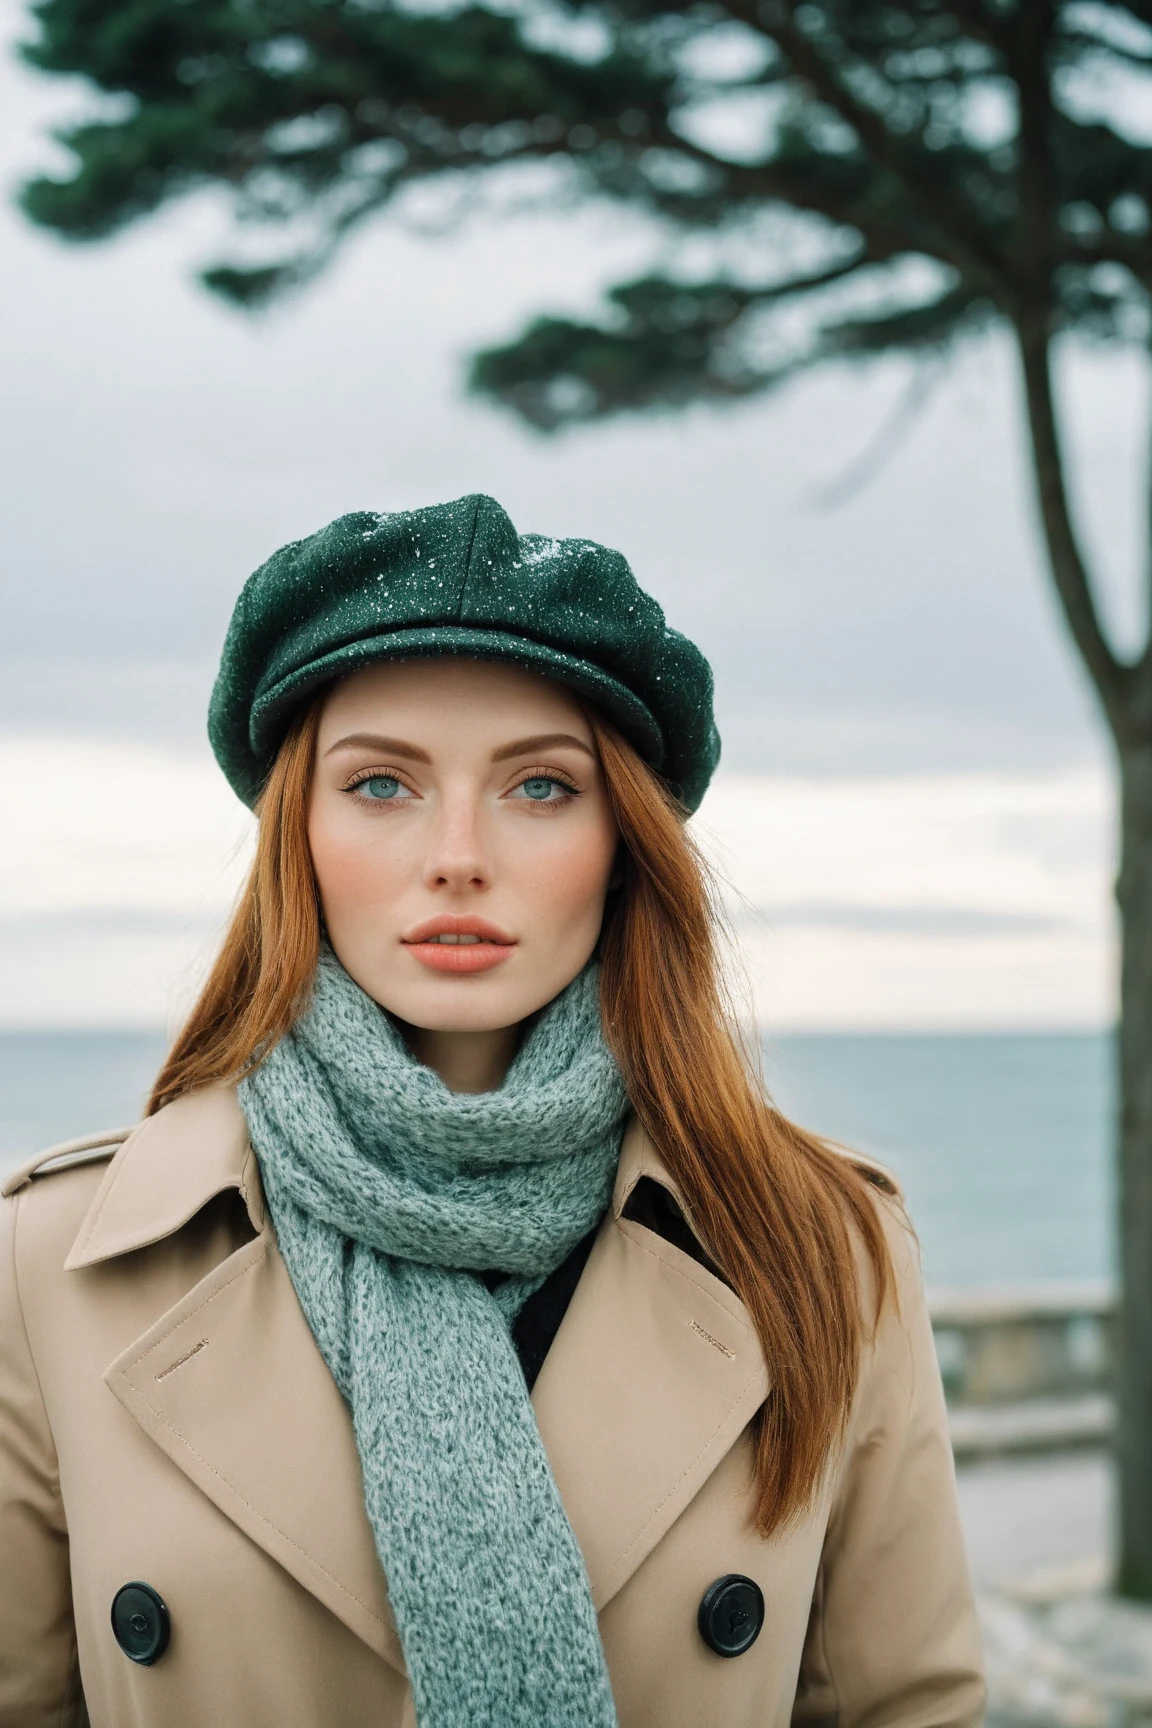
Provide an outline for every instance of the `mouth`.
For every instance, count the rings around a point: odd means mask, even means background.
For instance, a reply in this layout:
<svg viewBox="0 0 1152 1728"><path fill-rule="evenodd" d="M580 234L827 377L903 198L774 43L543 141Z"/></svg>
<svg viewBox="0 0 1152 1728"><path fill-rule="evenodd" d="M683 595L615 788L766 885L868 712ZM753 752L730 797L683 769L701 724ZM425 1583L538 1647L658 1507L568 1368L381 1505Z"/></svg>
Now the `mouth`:
<svg viewBox="0 0 1152 1728"><path fill-rule="evenodd" d="M470 974L490 970L508 958L516 945L515 939L494 925L476 917L443 915L419 926L403 939L403 944L417 961L433 971L461 974Z"/></svg>

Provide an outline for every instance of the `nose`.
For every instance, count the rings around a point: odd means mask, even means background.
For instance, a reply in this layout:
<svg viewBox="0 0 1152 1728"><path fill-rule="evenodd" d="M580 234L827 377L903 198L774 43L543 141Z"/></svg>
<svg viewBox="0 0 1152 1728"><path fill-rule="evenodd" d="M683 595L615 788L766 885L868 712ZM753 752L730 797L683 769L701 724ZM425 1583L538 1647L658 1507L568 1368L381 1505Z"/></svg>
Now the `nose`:
<svg viewBox="0 0 1152 1728"><path fill-rule="evenodd" d="M427 887L455 892L487 889L492 882L492 862L481 800L472 791L462 788L445 796L435 819L430 826L429 845L424 864L424 880Z"/></svg>

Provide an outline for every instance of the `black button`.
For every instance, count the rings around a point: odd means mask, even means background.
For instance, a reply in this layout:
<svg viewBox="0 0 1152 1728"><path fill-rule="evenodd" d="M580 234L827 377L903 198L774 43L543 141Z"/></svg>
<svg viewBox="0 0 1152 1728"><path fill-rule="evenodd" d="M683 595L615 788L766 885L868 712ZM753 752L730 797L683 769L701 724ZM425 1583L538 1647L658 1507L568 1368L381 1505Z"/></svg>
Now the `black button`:
<svg viewBox="0 0 1152 1728"><path fill-rule="evenodd" d="M130 1582L121 1587L114 1596L111 1609L111 1623L116 1640L122 1650L132 1661L145 1666L153 1665L163 1654L169 1644L170 1624L168 1609L159 1594L144 1582Z"/></svg>
<svg viewBox="0 0 1152 1728"><path fill-rule="evenodd" d="M764 1620L764 1599L760 1587L750 1577L731 1573L716 1580L705 1592L698 1610L698 1629L706 1645L720 1657L735 1657L749 1649L760 1633Z"/></svg>

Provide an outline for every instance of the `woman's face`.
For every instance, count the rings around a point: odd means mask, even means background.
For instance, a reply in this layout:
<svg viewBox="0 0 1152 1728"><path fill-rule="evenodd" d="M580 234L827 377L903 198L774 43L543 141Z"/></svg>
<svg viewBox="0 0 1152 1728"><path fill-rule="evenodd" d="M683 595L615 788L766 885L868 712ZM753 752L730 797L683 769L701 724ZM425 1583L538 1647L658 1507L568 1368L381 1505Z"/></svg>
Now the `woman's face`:
<svg viewBox="0 0 1152 1728"><path fill-rule="evenodd" d="M372 666L337 683L322 708L309 813L309 840L329 941L348 974L383 1007L412 1026L432 1031L490 1031L515 1025L553 999L582 970L597 943L618 837L591 731L575 699L560 686L523 670L492 663L444 658Z"/></svg>

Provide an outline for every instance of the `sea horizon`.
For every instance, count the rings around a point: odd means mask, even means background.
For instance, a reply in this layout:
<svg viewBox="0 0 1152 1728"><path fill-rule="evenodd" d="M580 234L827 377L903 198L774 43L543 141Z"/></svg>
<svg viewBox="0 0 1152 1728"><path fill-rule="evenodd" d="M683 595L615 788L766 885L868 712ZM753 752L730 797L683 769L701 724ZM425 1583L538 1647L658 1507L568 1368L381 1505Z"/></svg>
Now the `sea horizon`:
<svg viewBox="0 0 1152 1728"><path fill-rule="evenodd" d="M1028 1031L915 1032L777 1032L764 1038L764 1074L779 1108L814 1131L880 1159L901 1182L922 1247L926 1280L933 1286L972 1286L1108 1278L1113 1274L1112 1033L1098 1029ZM36 1151L88 1132L128 1126L138 1119L169 1040L158 1030L0 1028L0 1169L9 1169Z"/></svg>

